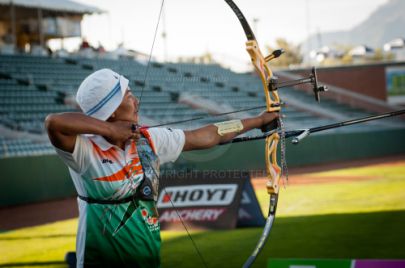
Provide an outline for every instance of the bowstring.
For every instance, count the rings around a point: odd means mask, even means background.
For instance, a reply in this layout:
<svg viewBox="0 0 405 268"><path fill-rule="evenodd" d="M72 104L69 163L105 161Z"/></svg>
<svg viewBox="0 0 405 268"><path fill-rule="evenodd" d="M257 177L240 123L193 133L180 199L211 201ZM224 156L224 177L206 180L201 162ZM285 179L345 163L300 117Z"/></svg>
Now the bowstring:
<svg viewBox="0 0 405 268"><path fill-rule="evenodd" d="M171 194L170 196L164 187L163 189L165 195L169 197L169 202L170 200L171 205L174 209L184 228L185 229L188 236L191 241L196 252L199 257L205 268L208 268L208 266L205 260L202 255L200 250L198 248L196 243L192 237L190 232L189 231L187 226L181 216L179 212L173 202L171 198ZM147 161L153 172L158 178L160 177L158 173L156 171L151 164L151 163L150 159L148 155L144 155L144 157Z"/></svg>
<svg viewBox="0 0 405 268"><path fill-rule="evenodd" d="M158 30L162 13L163 12L164 2L166 0L162 0L158 17L157 23L155 29L154 36L152 44L150 51L148 60L142 86L141 93L138 103L138 107L137 112L139 112L141 106L141 102L143 95L144 90L146 86L146 81L149 73L150 65L152 57L154 47Z"/></svg>
<svg viewBox="0 0 405 268"><path fill-rule="evenodd" d="M216 114L208 116L202 116L188 119L170 122L168 122L156 125L151 126L148 128L159 127L169 125L184 123L200 120L208 118L212 118L219 117L226 115L249 111L257 109L266 108L266 105L263 105L259 106L251 107L233 111Z"/></svg>
<svg viewBox="0 0 405 268"><path fill-rule="evenodd" d="M164 5L164 0L162 0L159 13L158 20L156 26L153 40L146 69L140 96L138 103L138 107L137 112L140 110L143 93L146 85L146 80L148 76L154 47L161 17ZM170 202L181 222L189 238L192 242L193 246L197 253L204 266L204 267L208 267L206 262L197 246L180 214L174 204L170 197ZM156 176L157 174L153 167L152 169ZM150 163L149 159L150 158L146 157L146 160ZM166 190L164 189L165 193L167 194Z"/></svg>
<svg viewBox="0 0 405 268"><path fill-rule="evenodd" d="M204 266L206 268L208 268L208 266L200 251L197 246L197 245L192 237L190 232L189 231L187 226L184 221L183 221L181 216L175 206L171 198L171 196L167 194L166 188L163 188L164 193L165 191L166 196L169 196L169 201L175 210L175 211L183 226L186 231L188 236L192 243Z"/></svg>

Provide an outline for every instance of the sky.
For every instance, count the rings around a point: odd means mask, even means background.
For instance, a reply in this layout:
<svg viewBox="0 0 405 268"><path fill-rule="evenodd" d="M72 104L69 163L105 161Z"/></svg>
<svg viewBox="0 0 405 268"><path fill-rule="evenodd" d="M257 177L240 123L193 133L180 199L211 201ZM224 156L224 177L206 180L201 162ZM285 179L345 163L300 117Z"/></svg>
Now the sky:
<svg viewBox="0 0 405 268"><path fill-rule="evenodd" d="M248 65L249 61L244 44L246 39L238 20L224 0L165 0L163 14L161 18L153 52L153 56L159 60L166 60L173 61L180 56L195 56L209 52L213 54L215 59L226 62L230 65ZM295 44L301 43L309 34L340 30L349 30L364 20L381 5L389 0L233 0L242 11L252 27L258 41L262 48L266 45L274 45L277 38L283 38ZM82 22L82 35L94 46L98 46L99 42L108 50L116 48L119 43L123 42L126 48L148 53L151 49L156 26L158 21L161 0L75 0L82 3L98 7L108 12L100 15L86 15ZM64 43L71 48L77 45L78 40ZM162 37L162 31L166 31L166 41Z"/></svg>

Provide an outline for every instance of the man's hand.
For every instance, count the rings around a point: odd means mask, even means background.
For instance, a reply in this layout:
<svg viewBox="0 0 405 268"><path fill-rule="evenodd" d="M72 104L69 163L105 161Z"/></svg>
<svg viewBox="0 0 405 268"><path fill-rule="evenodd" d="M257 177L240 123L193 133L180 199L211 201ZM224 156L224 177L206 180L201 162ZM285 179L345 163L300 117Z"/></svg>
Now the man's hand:
<svg viewBox="0 0 405 268"><path fill-rule="evenodd" d="M84 134L91 134L100 135L108 139L112 143L122 148L123 148L128 139L134 139L136 142L140 137L140 133L137 127L134 131L132 126L136 123L132 121L102 121L85 115L79 112L73 112L69 113L53 114L48 115L45 121L45 126L47 130L50 140L54 146L62 150L72 153L74 149L77 135Z"/></svg>
<svg viewBox="0 0 405 268"><path fill-rule="evenodd" d="M263 128L268 125L273 121L279 118L279 113L273 112L271 112L263 111L258 117L261 119L262 123L258 128Z"/></svg>
<svg viewBox="0 0 405 268"><path fill-rule="evenodd" d="M107 136L113 144L125 144L126 140L133 139L136 143L140 138L140 131L138 126L136 123L128 121L112 121L114 122L109 122L110 126L110 134Z"/></svg>

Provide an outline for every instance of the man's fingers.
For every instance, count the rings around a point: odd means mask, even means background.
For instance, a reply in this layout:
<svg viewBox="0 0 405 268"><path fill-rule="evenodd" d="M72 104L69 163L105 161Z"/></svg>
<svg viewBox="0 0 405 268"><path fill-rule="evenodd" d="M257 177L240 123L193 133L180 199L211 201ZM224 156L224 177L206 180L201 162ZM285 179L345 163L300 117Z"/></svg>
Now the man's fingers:
<svg viewBox="0 0 405 268"><path fill-rule="evenodd" d="M131 125L131 131L134 133L139 132L139 126L137 124L133 123Z"/></svg>
<svg viewBox="0 0 405 268"><path fill-rule="evenodd" d="M138 133L132 133L130 139L137 140L141 139L140 138L140 134Z"/></svg>

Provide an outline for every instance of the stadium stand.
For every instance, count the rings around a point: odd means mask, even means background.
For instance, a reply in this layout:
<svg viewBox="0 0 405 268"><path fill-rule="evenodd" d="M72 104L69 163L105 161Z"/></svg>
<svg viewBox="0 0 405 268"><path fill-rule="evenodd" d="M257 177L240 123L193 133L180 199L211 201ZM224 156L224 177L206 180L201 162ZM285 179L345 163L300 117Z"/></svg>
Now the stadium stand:
<svg viewBox="0 0 405 268"><path fill-rule="evenodd" d="M202 65L179 63L170 63L164 64L152 62L150 66L146 81L144 81L147 68L145 64L129 59L117 60L74 58L57 58L42 56L18 55L0 55L0 124L14 133L28 133L27 137L16 139L14 134L5 135L2 131L0 139L1 144L0 157L54 154L53 149L45 139L32 138L45 135L43 122L47 114L57 112L78 111L73 99L76 91L82 80L93 71L102 68L110 68L126 76L130 81L130 86L139 99L143 88L140 113L143 124L151 126L163 123L183 120L195 117L201 117L216 113L242 109L264 105L263 94L258 77L250 74L238 74L217 65ZM316 109L312 107L314 102L313 97L305 92L289 88L283 88L280 92L282 100L288 100L284 114L288 118L286 125L287 129L310 127L334 122L338 119L351 118L370 115L369 112L344 105L332 100L324 99ZM212 122L242 116L239 114L225 117L209 118L198 121L176 124L176 127L187 129ZM335 131L346 131L367 130L367 126L362 125ZM189 99L202 100L210 105L199 105ZM397 127L387 122L385 128ZM255 114L258 110L242 114L242 115Z"/></svg>

